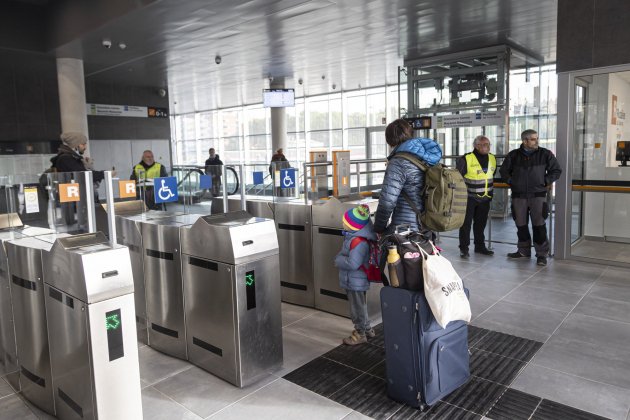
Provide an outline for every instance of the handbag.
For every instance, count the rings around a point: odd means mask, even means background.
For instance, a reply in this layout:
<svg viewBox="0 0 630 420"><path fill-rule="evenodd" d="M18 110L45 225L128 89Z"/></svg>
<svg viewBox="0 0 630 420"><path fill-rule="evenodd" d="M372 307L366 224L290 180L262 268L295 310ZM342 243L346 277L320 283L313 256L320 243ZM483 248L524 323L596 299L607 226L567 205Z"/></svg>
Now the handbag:
<svg viewBox="0 0 630 420"><path fill-rule="evenodd" d="M423 257L423 266L424 286L425 296L433 313L439 325L445 328L449 322L459 320L470 322L471 316L471 310L469 301L465 293L463 282L448 259L442 256L431 241L430 243L434 252L430 254L420 247L418 248Z"/></svg>
<svg viewBox="0 0 630 420"><path fill-rule="evenodd" d="M383 238L381 242L381 254L387 256L387 246L395 245L401 258L394 265L399 282L399 287L405 289L418 291L423 289L423 270L422 266L423 258L418 249L421 248L428 252L432 252L431 244L429 240L430 236L425 232L411 231L408 225L401 225L396 227L393 233ZM386 285L389 285L389 280L388 271L385 265L385 257L381 259L383 272L387 278Z"/></svg>

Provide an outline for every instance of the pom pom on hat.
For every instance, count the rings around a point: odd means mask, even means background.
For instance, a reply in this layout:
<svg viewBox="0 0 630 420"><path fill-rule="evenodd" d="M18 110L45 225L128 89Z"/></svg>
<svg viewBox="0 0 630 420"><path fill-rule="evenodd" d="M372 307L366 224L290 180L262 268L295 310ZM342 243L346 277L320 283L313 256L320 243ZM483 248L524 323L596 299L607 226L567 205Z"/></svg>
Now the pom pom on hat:
<svg viewBox="0 0 630 420"><path fill-rule="evenodd" d="M72 149L76 148L81 144L87 144L87 138L84 134L77 132L65 132L60 135L60 140L67 145Z"/></svg>
<svg viewBox="0 0 630 420"><path fill-rule="evenodd" d="M363 204L347 211L343 216L343 225L346 230L351 231L357 231L361 230L364 226L368 224L370 214L369 207Z"/></svg>

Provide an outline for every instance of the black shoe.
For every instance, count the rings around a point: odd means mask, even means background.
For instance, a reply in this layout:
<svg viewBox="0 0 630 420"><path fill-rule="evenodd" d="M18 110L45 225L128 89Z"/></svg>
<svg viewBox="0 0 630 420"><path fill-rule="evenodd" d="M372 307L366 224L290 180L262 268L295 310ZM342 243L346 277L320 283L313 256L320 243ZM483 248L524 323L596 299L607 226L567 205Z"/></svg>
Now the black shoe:
<svg viewBox="0 0 630 420"><path fill-rule="evenodd" d="M463 258L469 258L470 254L469 256L469 251L467 250L460 250L460 257Z"/></svg>
<svg viewBox="0 0 630 420"><path fill-rule="evenodd" d="M542 256L538 256L540 257L537 257L537 265L540 266L546 266L547 264L547 258Z"/></svg>
<svg viewBox="0 0 630 420"><path fill-rule="evenodd" d="M530 258L530 256L524 255L517 251L518 252L509 253L507 254L508 258L516 259L519 258Z"/></svg>
<svg viewBox="0 0 630 420"><path fill-rule="evenodd" d="M488 249L484 247L484 248L475 249L475 251L473 252L485 255L490 256L494 255L494 251Z"/></svg>

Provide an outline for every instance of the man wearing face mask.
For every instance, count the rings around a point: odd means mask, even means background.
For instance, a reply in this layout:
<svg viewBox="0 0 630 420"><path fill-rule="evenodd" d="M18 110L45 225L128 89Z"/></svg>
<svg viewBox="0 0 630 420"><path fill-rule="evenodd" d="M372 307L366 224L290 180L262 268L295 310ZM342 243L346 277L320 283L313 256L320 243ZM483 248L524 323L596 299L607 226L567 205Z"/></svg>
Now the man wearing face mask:
<svg viewBox="0 0 630 420"><path fill-rule="evenodd" d="M546 266L549 252L549 244L545 220L550 212L547 203L547 194L554 182L558 180L562 171L557 160L551 151L538 146L539 137L535 130L528 129L522 132L521 137L522 143L519 148L509 152L502 164L500 170L501 177L509 183L512 193L512 215L517 228L518 244L518 251L508 254L508 258L530 258L532 241L528 226L529 219L531 219L533 235L533 242L537 259L537 265Z"/></svg>
<svg viewBox="0 0 630 420"><path fill-rule="evenodd" d="M51 159L52 166L59 172L92 171L94 183L99 183L104 179L104 175L103 171L96 171L92 169L92 162L90 158L84 156L87 146L87 138L84 134L77 132L66 132L61 134L60 138L62 142L61 146L58 150L58 154Z"/></svg>

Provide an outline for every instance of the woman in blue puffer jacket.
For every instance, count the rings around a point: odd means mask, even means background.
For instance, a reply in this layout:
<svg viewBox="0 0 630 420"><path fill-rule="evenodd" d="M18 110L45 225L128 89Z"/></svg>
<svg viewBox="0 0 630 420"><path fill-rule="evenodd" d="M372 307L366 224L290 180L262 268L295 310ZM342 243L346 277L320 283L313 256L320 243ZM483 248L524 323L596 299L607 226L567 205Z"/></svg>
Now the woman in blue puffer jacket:
<svg viewBox="0 0 630 420"><path fill-rule="evenodd" d="M405 199L401 191L405 191L418 210L422 211L424 207L422 196L425 180L425 174L422 170L406 159L396 158L397 153L404 152L413 154L430 166L434 165L440 161L442 154L440 146L433 140L426 138L413 138L413 130L410 124L402 119L398 119L388 125L385 132L386 141L393 149L388 158L388 162L382 186L377 210L375 216L374 231L379 234L389 234L393 232L396 226L403 224L409 224L411 229L417 231L421 230L416 214L412 208Z"/></svg>

